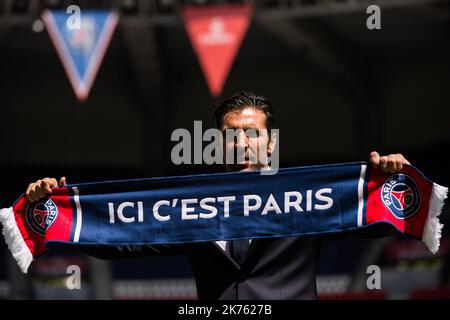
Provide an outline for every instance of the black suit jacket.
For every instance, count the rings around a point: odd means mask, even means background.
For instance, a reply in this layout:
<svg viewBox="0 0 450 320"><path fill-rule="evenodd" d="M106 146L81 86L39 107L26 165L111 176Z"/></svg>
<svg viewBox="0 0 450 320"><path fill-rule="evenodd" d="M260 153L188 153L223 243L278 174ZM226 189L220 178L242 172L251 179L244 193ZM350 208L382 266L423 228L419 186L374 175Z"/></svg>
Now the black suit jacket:
<svg viewBox="0 0 450 320"><path fill-rule="evenodd" d="M275 238L253 239L241 266L225 251L215 242L210 242L180 245L128 246L116 247L83 246L82 250L86 253L102 259L111 259L148 256L158 254L187 254L192 266L196 283L198 298L205 299L316 299L316 263L318 258L320 243L319 238L311 237L290 237L286 238Z"/></svg>

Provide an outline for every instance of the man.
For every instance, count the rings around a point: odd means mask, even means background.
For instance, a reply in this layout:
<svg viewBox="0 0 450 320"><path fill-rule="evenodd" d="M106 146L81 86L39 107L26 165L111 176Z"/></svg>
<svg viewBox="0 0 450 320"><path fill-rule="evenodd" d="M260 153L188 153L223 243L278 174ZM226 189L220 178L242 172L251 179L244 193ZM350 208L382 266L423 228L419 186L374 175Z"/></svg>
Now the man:
<svg viewBox="0 0 450 320"><path fill-rule="evenodd" d="M188 255L195 277L199 299L316 299L316 284L315 273L320 241L319 237L288 237L286 238L268 238L249 240L224 241L179 245L117 246L113 247L85 246L82 250L87 253L103 259L110 259L145 256L160 254L174 254L183 253ZM218 128L223 132L227 129L233 129L240 132L235 139L224 144L225 151L240 149L244 152L241 160L227 165L227 170L234 171L263 170L269 168L268 158L272 154L277 142L277 136L268 133L274 124L274 115L272 107L266 98L246 92L241 92L222 102L215 111L215 118ZM370 162L376 168L392 173L400 171L407 160L400 154L381 156L373 151L370 155ZM37 201L52 193L52 188L58 186L57 180L53 178L45 178L29 185L26 195L30 201ZM249 136L241 133L248 129L264 129L261 134ZM64 177L59 180L59 186L67 184ZM267 155L261 156L257 150L267 150Z"/></svg>

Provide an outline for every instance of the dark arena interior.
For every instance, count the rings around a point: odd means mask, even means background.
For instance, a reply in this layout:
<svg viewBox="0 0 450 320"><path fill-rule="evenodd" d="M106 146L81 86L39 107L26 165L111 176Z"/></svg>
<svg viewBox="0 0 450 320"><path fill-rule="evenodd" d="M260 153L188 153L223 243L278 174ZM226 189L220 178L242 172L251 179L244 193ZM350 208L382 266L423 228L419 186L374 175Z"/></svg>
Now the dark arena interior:
<svg viewBox="0 0 450 320"><path fill-rule="evenodd" d="M30 184L46 177L66 177L67 184L201 174L215 174L223 171L223 166L193 160L179 164L173 161L173 132L181 127L194 134L194 121L201 122L202 131L215 127L214 108L223 100L239 92L247 91L267 98L275 111L280 168L367 161L374 149L382 156L400 154L432 181L443 186L450 186L450 0L79 0L0 0L0 208L11 207ZM126 259L99 259L73 246L55 243L45 255L34 260L26 274L22 274L2 237L0 244L0 300L197 300L197 288L190 259L184 254L152 255ZM446 203L439 218L444 225L439 250L433 255L423 243L398 232L390 236L322 238L315 268L316 299L323 300L403 300L450 299L450 208ZM201 34L186 10L205 15L210 29ZM244 10L236 17L226 12L229 8ZM114 13L115 20L102 19L100 14ZM83 22L97 14L96 26ZM216 39L226 48L213 51ZM57 22L65 14L68 24ZM372 280L379 272L382 282ZM75 30L64 31L71 23ZM77 27L77 13L82 19ZM82 277L72 283L74 275Z"/></svg>

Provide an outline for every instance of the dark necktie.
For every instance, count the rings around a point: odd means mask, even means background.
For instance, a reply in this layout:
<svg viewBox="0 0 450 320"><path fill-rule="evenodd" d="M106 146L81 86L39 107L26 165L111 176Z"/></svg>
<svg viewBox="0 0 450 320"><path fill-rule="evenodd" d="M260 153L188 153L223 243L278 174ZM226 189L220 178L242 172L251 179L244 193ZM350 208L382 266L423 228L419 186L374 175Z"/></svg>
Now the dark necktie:
<svg viewBox="0 0 450 320"><path fill-rule="evenodd" d="M242 264L250 243L249 239L244 239L240 240L234 240L230 241L230 254L241 266Z"/></svg>

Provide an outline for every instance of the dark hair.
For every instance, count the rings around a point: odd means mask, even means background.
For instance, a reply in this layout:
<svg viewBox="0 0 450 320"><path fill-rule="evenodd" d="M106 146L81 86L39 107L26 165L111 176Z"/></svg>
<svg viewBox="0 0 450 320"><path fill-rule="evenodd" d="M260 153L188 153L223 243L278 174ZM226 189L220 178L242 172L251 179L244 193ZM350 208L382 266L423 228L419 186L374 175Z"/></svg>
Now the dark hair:
<svg viewBox="0 0 450 320"><path fill-rule="evenodd" d="M220 102L217 106L214 112L214 117L217 127L219 130L222 126L224 118L228 113L232 112L241 111L246 108L251 107L261 111L266 115L266 125L267 129L272 129L275 122L274 111L268 99L262 96L258 96L251 92L244 91L236 94Z"/></svg>

